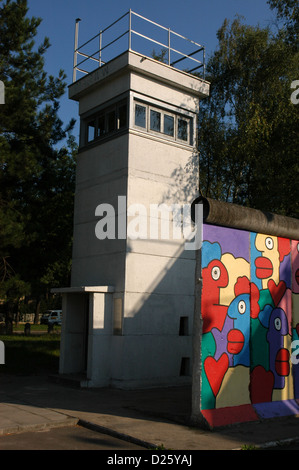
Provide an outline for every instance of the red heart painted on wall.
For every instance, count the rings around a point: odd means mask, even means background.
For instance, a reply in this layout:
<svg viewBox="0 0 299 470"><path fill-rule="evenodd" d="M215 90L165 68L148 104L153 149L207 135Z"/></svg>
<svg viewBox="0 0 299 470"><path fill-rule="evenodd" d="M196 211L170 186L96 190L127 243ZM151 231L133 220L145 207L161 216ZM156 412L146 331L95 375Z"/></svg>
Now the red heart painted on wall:
<svg viewBox="0 0 299 470"><path fill-rule="evenodd" d="M216 397L219 391L224 376L228 369L229 363L228 355L224 353L217 361L212 357L207 357L204 362L204 368L210 385L214 395Z"/></svg>
<svg viewBox="0 0 299 470"><path fill-rule="evenodd" d="M270 371L266 371L263 366L260 365L255 367L251 373L250 378L250 395L252 403L257 403L268 402L272 401L272 393L274 385L274 374Z"/></svg>
<svg viewBox="0 0 299 470"><path fill-rule="evenodd" d="M284 281L280 281L277 286L276 283L272 279L268 281L268 288L270 292L272 298L276 307L277 307L285 293L286 289L286 285Z"/></svg>

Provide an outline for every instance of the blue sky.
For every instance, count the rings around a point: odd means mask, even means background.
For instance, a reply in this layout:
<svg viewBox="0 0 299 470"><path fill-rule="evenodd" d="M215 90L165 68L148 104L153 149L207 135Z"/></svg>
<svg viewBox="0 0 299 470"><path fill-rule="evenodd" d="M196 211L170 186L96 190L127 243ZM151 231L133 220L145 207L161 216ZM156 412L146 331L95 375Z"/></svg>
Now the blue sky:
<svg viewBox="0 0 299 470"><path fill-rule="evenodd" d="M205 46L207 58L217 46L217 31L221 26L225 18L232 19L238 14L243 16L246 24L265 26L272 24L275 15L269 8L266 0L142 0L110 0L106 1L98 0L28 0L29 11L28 15L42 18L36 41L41 42L45 35L49 37L51 45L45 56L46 62L45 68L48 73L56 75L61 67L67 75L67 83L71 84L72 78L75 19L81 18L79 34L79 44L93 36L131 9L135 12ZM66 94L61 101L60 117L66 123L73 117L78 118L78 104L69 100ZM77 139L78 127L77 125L74 134Z"/></svg>

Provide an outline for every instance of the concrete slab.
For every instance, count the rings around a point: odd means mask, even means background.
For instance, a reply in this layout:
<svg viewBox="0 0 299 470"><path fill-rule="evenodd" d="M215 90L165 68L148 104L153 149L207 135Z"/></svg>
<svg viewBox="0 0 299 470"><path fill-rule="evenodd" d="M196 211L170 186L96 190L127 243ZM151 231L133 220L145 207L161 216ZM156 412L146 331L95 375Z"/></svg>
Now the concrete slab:
<svg viewBox="0 0 299 470"><path fill-rule="evenodd" d="M70 387L45 377L21 377L1 378L0 409L0 435L7 433L19 433L29 430L37 430L68 425L73 427L76 423L137 444L147 448L163 446L165 450L225 450L240 449L244 446L263 446L270 442L281 442L299 439L299 426L298 415L287 416L269 420L258 420L211 431L198 428L190 425L190 402L191 392L190 387L169 387L143 390L89 389L82 389Z"/></svg>

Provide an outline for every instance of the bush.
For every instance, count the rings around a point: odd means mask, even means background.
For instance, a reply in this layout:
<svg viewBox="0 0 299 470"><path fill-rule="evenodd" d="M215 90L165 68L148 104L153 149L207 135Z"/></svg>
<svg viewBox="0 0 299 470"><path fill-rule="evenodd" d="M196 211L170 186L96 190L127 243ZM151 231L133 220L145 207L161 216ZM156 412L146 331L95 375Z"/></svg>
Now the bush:
<svg viewBox="0 0 299 470"><path fill-rule="evenodd" d="M26 336L22 335L0 336L0 340L5 344L5 364L0 366L0 375L5 374L19 374L24 375L53 373L58 372L60 349L60 335L54 334L44 334L41 336Z"/></svg>

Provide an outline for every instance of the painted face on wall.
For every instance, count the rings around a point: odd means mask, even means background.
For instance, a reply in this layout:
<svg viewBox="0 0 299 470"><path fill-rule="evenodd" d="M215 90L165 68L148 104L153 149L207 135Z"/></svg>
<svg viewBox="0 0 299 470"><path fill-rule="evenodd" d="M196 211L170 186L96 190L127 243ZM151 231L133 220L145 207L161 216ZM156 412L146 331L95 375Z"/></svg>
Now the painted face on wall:
<svg viewBox="0 0 299 470"><path fill-rule="evenodd" d="M292 241L291 247L292 259L292 292L298 295L299 291L299 242L297 241Z"/></svg>
<svg viewBox="0 0 299 470"><path fill-rule="evenodd" d="M257 234L255 244L257 250L262 254L255 259L255 269L256 277L262 280L262 288L266 290L269 279L273 279L277 284L279 280L279 268L280 262L279 258L278 243L277 237L261 234Z"/></svg>
<svg viewBox="0 0 299 470"><path fill-rule="evenodd" d="M235 354L234 361L234 365L243 364L241 365L249 366L249 348L250 326L249 322L250 320L250 294L242 294L235 298L229 307L227 313L230 318L233 319L233 328L229 333L227 338L228 340L228 352Z"/></svg>
<svg viewBox="0 0 299 470"><path fill-rule="evenodd" d="M220 260L215 259L210 262L208 266L202 270L203 287L202 296L202 307L203 329L203 334L209 331L213 328L218 328L221 332L227 311L227 307L220 305L220 288L225 287L228 283L228 273L226 268Z"/></svg>
<svg viewBox="0 0 299 470"><path fill-rule="evenodd" d="M289 359L290 355L288 349L284 348L284 338L288 333L288 322L284 311L279 308L275 308L271 314L269 321L269 327L267 335L267 340L269 343L269 360L270 370L273 372L275 380L274 384L274 388L283 388L285 383L285 377L290 373Z"/></svg>

